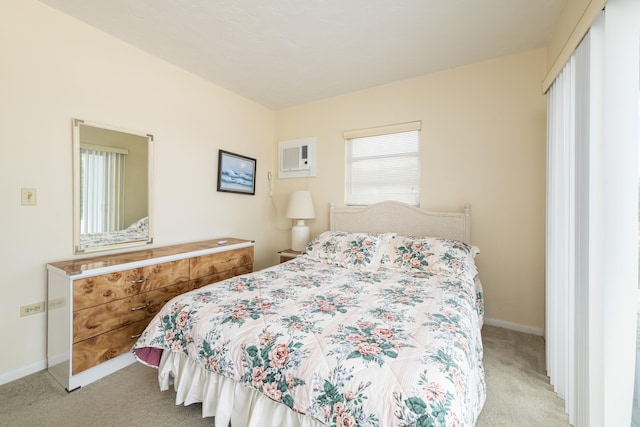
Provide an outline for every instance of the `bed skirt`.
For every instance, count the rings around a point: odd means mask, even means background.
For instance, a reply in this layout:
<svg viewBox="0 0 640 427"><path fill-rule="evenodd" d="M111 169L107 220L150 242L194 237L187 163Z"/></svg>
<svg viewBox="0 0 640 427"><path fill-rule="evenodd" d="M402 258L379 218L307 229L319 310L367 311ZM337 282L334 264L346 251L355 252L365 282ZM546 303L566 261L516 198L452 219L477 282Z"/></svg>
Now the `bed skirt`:
<svg viewBox="0 0 640 427"><path fill-rule="evenodd" d="M257 391L210 371L204 369L184 354L164 351L162 355L158 369L158 378L161 391L166 391L173 384L176 395L176 405L189 405L195 403L202 403L202 417L215 417L214 427L228 427L230 422L233 427L257 427L269 425L273 426L296 427L320 427L325 425L314 419L297 413L287 407L268 398Z"/></svg>

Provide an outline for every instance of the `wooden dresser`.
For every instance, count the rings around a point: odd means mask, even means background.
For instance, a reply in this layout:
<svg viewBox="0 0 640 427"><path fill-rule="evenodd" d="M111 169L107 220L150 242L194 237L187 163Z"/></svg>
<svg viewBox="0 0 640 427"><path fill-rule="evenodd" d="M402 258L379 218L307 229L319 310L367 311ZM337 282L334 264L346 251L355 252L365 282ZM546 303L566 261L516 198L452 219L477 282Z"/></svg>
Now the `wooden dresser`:
<svg viewBox="0 0 640 427"><path fill-rule="evenodd" d="M167 301L180 294L211 283L253 271L254 242L232 238L212 240L53 263L48 264L48 353L47 360L49 373L69 391L90 383L134 362L130 349L153 317Z"/></svg>

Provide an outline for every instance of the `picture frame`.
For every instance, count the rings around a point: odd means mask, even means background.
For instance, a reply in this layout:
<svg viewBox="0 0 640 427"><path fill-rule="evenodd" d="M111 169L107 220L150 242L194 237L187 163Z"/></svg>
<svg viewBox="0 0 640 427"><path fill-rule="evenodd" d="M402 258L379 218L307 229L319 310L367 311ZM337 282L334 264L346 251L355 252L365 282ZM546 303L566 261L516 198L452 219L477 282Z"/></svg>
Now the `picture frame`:
<svg viewBox="0 0 640 427"><path fill-rule="evenodd" d="M218 164L217 191L222 192L255 195L256 159L219 149Z"/></svg>

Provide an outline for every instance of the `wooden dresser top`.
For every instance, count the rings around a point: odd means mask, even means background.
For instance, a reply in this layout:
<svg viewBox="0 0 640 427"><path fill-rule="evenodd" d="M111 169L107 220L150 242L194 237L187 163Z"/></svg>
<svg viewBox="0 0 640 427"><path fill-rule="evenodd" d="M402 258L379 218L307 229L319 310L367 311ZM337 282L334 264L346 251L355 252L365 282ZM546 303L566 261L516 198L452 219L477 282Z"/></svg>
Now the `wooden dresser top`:
<svg viewBox="0 0 640 427"><path fill-rule="evenodd" d="M69 275L79 274L86 271L142 261L174 256L187 253L207 252L212 250L221 251L236 245L247 244L253 244L253 241L227 237L222 238L153 248L122 253L85 258L49 263L48 265L54 267L63 271Z"/></svg>

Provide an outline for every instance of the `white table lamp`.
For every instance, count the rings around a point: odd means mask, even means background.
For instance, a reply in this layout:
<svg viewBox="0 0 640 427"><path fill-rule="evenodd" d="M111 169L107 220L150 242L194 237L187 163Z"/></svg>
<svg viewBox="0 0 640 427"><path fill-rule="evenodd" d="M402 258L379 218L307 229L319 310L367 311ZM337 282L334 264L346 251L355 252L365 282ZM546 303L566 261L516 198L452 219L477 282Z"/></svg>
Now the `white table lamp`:
<svg viewBox="0 0 640 427"><path fill-rule="evenodd" d="M309 240L309 227L304 223L304 219L310 219L315 218L315 213L311 196L309 191L298 190L293 192L290 197L288 208L286 214L286 218L297 219L296 225L292 226L292 234L291 249L295 251L303 251Z"/></svg>

